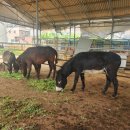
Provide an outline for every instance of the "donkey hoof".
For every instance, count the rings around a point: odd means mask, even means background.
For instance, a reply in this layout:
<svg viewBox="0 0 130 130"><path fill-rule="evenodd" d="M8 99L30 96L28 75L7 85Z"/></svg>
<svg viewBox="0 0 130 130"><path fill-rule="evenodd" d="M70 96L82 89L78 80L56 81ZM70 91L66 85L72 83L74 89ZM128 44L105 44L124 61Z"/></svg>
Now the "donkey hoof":
<svg viewBox="0 0 130 130"><path fill-rule="evenodd" d="M26 77L27 79L28 81L30 77Z"/></svg>
<svg viewBox="0 0 130 130"><path fill-rule="evenodd" d="M70 90L73 94L74 93L74 89L73 88Z"/></svg>
<svg viewBox="0 0 130 130"><path fill-rule="evenodd" d="M106 95L106 91L103 90L102 93L104 95Z"/></svg>
<svg viewBox="0 0 130 130"><path fill-rule="evenodd" d="M84 92L84 89L81 89L82 92Z"/></svg>
<svg viewBox="0 0 130 130"><path fill-rule="evenodd" d="M84 93L85 88L83 87L81 89Z"/></svg>
<svg viewBox="0 0 130 130"><path fill-rule="evenodd" d="M119 95L116 94L112 94L112 97L115 98Z"/></svg>

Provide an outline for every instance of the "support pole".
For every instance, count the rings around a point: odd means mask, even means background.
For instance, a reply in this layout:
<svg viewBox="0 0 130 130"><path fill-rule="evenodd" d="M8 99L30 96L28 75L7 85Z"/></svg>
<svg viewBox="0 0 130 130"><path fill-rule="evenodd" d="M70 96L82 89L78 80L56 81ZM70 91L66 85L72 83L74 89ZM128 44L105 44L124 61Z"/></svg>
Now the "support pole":
<svg viewBox="0 0 130 130"><path fill-rule="evenodd" d="M76 29L74 24L74 48L76 47L75 43L76 45L75 40L75 35Z"/></svg>
<svg viewBox="0 0 130 130"><path fill-rule="evenodd" d="M40 46L41 44L41 23L40 25Z"/></svg>
<svg viewBox="0 0 130 130"><path fill-rule="evenodd" d="M34 23L33 26L33 44L35 44L35 34Z"/></svg>
<svg viewBox="0 0 130 130"><path fill-rule="evenodd" d="M128 39L128 50L130 46L130 41Z"/></svg>
<svg viewBox="0 0 130 130"><path fill-rule="evenodd" d="M114 24L114 19L112 17L112 22L111 35L111 47L112 49L112 44L113 36Z"/></svg>
<svg viewBox="0 0 130 130"><path fill-rule="evenodd" d="M70 28L69 39L69 46L71 46L71 26L70 24Z"/></svg>
<svg viewBox="0 0 130 130"><path fill-rule="evenodd" d="M38 14L38 0L36 0L36 46L40 45L39 44L38 35L39 24L38 23L39 20L38 17L39 19Z"/></svg>
<svg viewBox="0 0 130 130"><path fill-rule="evenodd" d="M113 11L112 0L109 0L109 6L112 19L112 24L111 33L111 37L110 44L111 42L111 47L112 49L112 44L113 36L114 24L114 18Z"/></svg>

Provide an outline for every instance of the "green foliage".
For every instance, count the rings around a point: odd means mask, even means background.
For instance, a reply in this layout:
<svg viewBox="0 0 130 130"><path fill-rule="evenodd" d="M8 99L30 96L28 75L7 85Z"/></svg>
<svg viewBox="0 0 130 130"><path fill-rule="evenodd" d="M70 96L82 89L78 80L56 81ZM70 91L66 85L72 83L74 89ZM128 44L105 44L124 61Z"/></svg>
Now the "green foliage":
<svg viewBox="0 0 130 130"><path fill-rule="evenodd" d="M41 110L41 105L37 104L35 100L27 99L21 101L17 101L10 99L12 98L6 97L5 98L1 98L0 101L0 113L2 117L4 117L8 118L8 117L13 115L13 119L15 115L15 118L30 118L36 115L41 115L43 112L42 108Z"/></svg>
<svg viewBox="0 0 130 130"><path fill-rule="evenodd" d="M11 78L19 80L21 80L23 77L21 73L15 73L9 74L9 72L0 72L0 77L7 78Z"/></svg>
<svg viewBox="0 0 130 130"><path fill-rule="evenodd" d="M0 127L1 130L10 130L8 129L15 130L25 130L21 127L19 127L17 126L18 122L21 122L21 120L26 119L32 118L38 116L44 116L48 114L48 112L44 109L43 109L41 105L36 102L35 100L31 99L26 99L17 101L15 100L10 99L12 98L7 97L4 97L0 98Z"/></svg>
<svg viewBox="0 0 130 130"><path fill-rule="evenodd" d="M65 34L56 33L58 34L50 32L48 33L42 33L41 38L42 39L50 39L58 37L59 38L67 39L72 38L73 39L74 38L74 34L72 33L70 37L70 34L66 33L67 34L63 33ZM75 34L75 38L79 38L81 36L79 34Z"/></svg>
<svg viewBox="0 0 130 130"><path fill-rule="evenodd" d="M23 53L23 51L21 50L14 49L10 50L16 55L19 55Z"/></svg>
<svg viewBox="0 0 130 130"><path fill-rule="evenodd" d="M2 55L4 51L8 50L12 52L16 55L18 55L22 54L23 51L22 50L14 49L1 48L0 49L0 55Z"/></svg>
<svg viewBox="0 0 130 130"><path fill-rule="evenodd" d="M54 90L56 85L55 81L50 79L38 80L37 80L32 79L28 81L28 85L36 89L43 91L50 91Z"/></svg>
<svg viewBox="0 0 130 130"><path fill-rule="evenodd" d="M24 118L31 118L35 116L39 116L43 114L45 111L44 109L44 112L41 108L41 105L37 104L34 100L30 100L26 99L27 100L23 100L21 104L22 104L22 108L21 108L19 113L17 114L17 118L21 119Z"/></svg>
<svg viewBox="0 0 130 130"><path fill-rule="evenodd" d="M28 86L32 86L30 87L34 88L38 90L45 91L51 91L55 89L56 84L54 80L50 79L46 79L42 80L43 79L39 80L35 79L29 79L31 80L27 80L27 82ZM7 78L9 78L19 80L23 79L23 75L20 73L15 73L9 74L9 72L0 72L0 77Z"/></svg>

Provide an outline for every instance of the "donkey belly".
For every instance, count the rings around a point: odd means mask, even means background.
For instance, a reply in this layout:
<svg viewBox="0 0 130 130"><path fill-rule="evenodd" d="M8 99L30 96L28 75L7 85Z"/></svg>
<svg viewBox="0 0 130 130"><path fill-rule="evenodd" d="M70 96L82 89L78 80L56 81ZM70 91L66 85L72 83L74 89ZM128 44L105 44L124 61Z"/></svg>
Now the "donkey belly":
<svg viewBox="0 0 130 130"><path fill-rule="evenodd" d="M88 73L101 73L105 72L103 71L107 69L105 69L105 64L104 63L100 61L101 62L96 61L98 62L94 62L90 63L92 62L89 63L89 62L83 65L83 72Z"/></svg>
<svg viewBox="0 0 130 130"><path fill-rule="evenodd" d="M100 70L91 69L93 70L84 70L83 73L95 74L99 73L103 73L105 68L104 68Z"/></svg>

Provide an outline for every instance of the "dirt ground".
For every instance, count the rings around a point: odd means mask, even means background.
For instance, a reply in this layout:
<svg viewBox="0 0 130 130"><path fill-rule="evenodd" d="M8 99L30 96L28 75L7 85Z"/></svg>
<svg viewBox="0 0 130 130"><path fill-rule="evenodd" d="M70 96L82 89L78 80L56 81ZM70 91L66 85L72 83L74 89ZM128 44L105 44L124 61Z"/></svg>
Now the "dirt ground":
<svg viewBox="0 0 130 130"><path fill-rule="evenodd" d="M114 99L111 96L113 92L113 87L111 84L105 97L100 93L105 83L105 76L102 74L86 74L86 89L84 93L81 90L81 82L79 79L75 93L73 95L70 91L73 83L73 74L68 77L68 83L63 93L51 92L40 92L28 87L26 83L26 79L20 80L0 78L0 97L8 96L13 98L17 100L27 98L32 98L36 99L40 103L41 103L43 107L51 113L53 113L43 117L37 117L22 121L21 123L22 125L29 124L38 124L36 130L130 130L130 79L126 78L122 78L118 77L119 81L119 88L118 93L119 93L118 97ZM48 69L43 68L41 76L43 78L45 78L48 72Z"/></svg>

